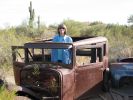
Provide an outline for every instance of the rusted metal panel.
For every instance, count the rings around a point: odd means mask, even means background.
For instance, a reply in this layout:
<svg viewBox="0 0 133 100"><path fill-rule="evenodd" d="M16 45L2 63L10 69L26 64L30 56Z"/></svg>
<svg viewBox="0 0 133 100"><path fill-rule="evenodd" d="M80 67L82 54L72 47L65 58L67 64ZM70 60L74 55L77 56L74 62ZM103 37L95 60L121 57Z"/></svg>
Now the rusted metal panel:
<svg viewBox="0 0 133 100"><path fill-rule="evenodd" d="M103 37L94 37L96 38L91 38L78 41L73 43L76 47L77 46L87 44L92 44L104 42L107 42L107 38Z"/></svg>
<svg viewBox="0 0 133 100"><path fill-rule="evenodd" d="M60 70L62 74L63 78L62 79L62 100L73 100L74 98L74 88L75 90L74 86L75 88L74 77L74 70L70 70L64 69L65 70Z"/></svg>
<svg viewBox="0 0 133 100"><path fill-rule="evenodd" d="M40 43L36 42L38 43L28 43L24 44L24 48L34 48L32 47L37 48L52 48L50 49L58 48L58 49L62 48L66 49L64 48L71 48L72 47L72 43L55 43L49 42L51 43L47 42L38 42Z"/></svg>
<svg viewBox="0 0 133 100"><path fill-rule="evenodd" d="M21 81L20 77L20 73L22 69L25 65L24 63L20 62L13 62L13 68L15 80L16 85L20 85L20 81Z"/></svg>
<svg viewBox="0 0 133 100"><path fill-rule="evenodd" d="M102 76L102 69L101 71L102 65L100 65L102 64L98 65L93 64L89 66L81 66L81 67L76 69L75 75L76 79L75 82L76 80L75 86L76 84L76 88L75 92L76 98L80 96L90 89L94 87L94 86L100 82L101 82L103 77L102 78L103 74Z"/></svg>

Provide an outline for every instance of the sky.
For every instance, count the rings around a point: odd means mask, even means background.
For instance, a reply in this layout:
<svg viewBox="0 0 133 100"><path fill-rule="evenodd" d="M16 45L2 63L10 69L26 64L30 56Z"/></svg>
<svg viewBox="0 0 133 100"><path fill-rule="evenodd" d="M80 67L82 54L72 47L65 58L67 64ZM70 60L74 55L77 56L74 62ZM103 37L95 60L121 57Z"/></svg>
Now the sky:
<svg viewBox="0 0 133 100"><path fill-rule="evenodd" d="M0 3L0 28L2 28L10 26L15 26L20 25L25 22L28 22L29 18L29 12L28 8L30 5L30 1L32 1L32 5L35 11L35 22L37 22L37 17L40 16L40 21L47 26L51 24L58 24L62 22L63 20L70 19L77 21L84 22L91 22L98 21L109 24L128 24L126 20L130 17L129 16L133 15L133 0L1 0Z"/></svg>

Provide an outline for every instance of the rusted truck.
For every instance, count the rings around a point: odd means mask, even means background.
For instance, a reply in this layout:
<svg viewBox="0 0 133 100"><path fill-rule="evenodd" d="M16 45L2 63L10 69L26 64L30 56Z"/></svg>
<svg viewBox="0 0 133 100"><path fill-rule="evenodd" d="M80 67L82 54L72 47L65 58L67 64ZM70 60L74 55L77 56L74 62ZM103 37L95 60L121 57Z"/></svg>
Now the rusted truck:
<svg viewBox="0 0 133 100"><path fill-rule="evenodd" d="M15 81L17 87L16 91L17 95L23 96L27 96L30 98L37 100L49 100L47 99L56 100L77 100L82 96L89 91L94 87L100 83L103 83L103 88L106 89L106 77L105 73L107 72L108 68L108 42L107 38L103 37L72 37L73 41L73 43L53 43L51 39L26 43L22 46L12 46L13 65ZM71 63L67 64L66 64L59 62L52 62L51 59L51 53L52 49L59 49L68 50L71 54Z"/></svg>

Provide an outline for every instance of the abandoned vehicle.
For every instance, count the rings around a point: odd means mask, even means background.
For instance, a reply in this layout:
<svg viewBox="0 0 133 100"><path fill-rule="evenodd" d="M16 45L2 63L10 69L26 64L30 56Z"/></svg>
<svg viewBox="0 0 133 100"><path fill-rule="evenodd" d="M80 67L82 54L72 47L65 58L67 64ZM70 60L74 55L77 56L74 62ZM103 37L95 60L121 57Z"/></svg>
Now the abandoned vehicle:
<svg viewBox="0 0 133 100"><path fill-rule="evenodd" d="M119 88L124 85L129 85L133 83L133 58L132 57L128 57L126 58L121 58L116 61L118 62L112 63L111 62L110 69L110 75L111 73L110 77L112 85L112 87L117 88Z"/></svg>
<svg viewBox="0 0 133 100"><path fill-rule="evenodd" d="M104 37L72 37L73 41L73 43L54 43L51 39L47 40L38 41L25 43L23 46L12 46L13 65L15 80L15 82L18 88L16 93L19 95L31 97L40 100L50 99L53 100L76 100L99 83L103 82L104 86L106 87L106 82L104 82L104 75L106 71L108 68L108 42L106 38ZM58 49L65 51L63 52L69 51L70 55L69 63L59 62L55 62L51 60L51 54L52 50L56 50Z"/></svg>

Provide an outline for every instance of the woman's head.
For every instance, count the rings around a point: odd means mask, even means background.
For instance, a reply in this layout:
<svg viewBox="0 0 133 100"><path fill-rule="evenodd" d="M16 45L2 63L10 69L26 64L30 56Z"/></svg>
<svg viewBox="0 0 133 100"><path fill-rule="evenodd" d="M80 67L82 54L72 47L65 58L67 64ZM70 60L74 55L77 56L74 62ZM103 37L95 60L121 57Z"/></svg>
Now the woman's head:
<svg viewBox="0 0 133 100"><path fill-rule="evenodd" d="M67 29L66 25L62 24L59 25L57 30L59 35L65 35L67 33Z"/></svg>

